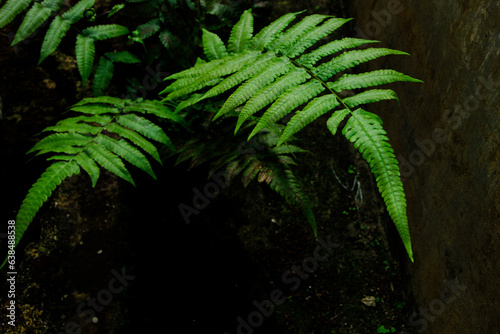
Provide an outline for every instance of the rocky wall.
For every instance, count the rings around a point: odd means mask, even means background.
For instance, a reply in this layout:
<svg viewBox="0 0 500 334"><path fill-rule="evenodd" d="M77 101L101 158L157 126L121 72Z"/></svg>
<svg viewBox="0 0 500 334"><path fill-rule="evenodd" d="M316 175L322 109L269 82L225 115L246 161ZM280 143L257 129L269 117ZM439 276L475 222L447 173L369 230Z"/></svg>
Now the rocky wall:
<svg viewBox="0 0 500 334"><path fill-rule="evenodd" d="M400 103L381 103L371 106L370 110L379 114L383 120L401 167L408 204L408 212L415 257L415 263L407 263L410 290L415 299L415 313L407 320L415 332L447 334L464 333L497 333L500 327L500 300L498 293L500 286L500 211L499 160L500 44L500 2L496 0L414 1L392 0L356 0L351 2L351 13L355 19L353 28L357 37L380 40L379 46L402 50L410 53L412 57L392 56L370 64L368 69L391 68L423 80L424 84L404 83L390 86L400 95Z"/></svg>

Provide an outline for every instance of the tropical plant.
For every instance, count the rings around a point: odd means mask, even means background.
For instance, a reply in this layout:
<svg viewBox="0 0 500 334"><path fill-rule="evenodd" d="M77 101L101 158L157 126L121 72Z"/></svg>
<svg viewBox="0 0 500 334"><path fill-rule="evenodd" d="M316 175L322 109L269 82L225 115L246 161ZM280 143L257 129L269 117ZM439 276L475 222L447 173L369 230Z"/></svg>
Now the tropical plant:
<svg viewBox="0 0 500 334"><path fill-rule="evenodd" d="M170 139L161 128L144 116L150 114L173 123L188 127L183 118L172 112L170 108L158 101L150 100L140 100L134 101L104 96L95 98L87 98L74 105L69 109L79 115L62 120L54 126L46 128L43 132L54 132L38 142L28 153L47 154L53 154L46 159L53 162L32 186L22 204L16 218L16 224L15 245L17 245L36 214L55 189L64 179L79 173L82 168L89 176L94 187L100 176L101 169L106 170L134 185L132 177L124 161L144 171L156 179L154 172L145 154L162 163L159 152L151 141L155 141L167 146L171 150L175 150Z"/></svg>
<svg viewBox="0 0 500 334"><path fill-rule="evenodd" d="M413 260L406 210L406 201L397 161L379 116L365 110L359 106L384 100L397 99L396 93L389 89L368 89L343 98L341 92L377 86L398 81L422 82L411 77L390 69L386 69L356 74L340 74L362 63L387 55L408 55L404 52L383 48L352 49L375 41L352 38L345 38L331 41L319 47L313 46L350 20L322 15L309 15L287 29L300 13L288 13L253 35L253 17L250 10L246 10L232 30L227 45L217 35L206 30L203 31L203 48L207 61L199 60L196 65L166 78L173 81L162 93L167 95L163 101L180 101L176 112L209 98L224 96L225 101L212 120L232 117L235 121L235 134L249 120L254 121L253 129L248 136L249 140L264 129L275 128L277 123L287 115L293 115L281 132L276 144L277 148L289 141L292 136L324 114L332 113L326 124L327 128L334 136L342 122L346 121L341 132L360 152L369 165L389 214L395 224L409 256Z"/></svg>
<svg viewBox="0 0 500 334"><path fill-rule="evenodd" d="M369 165L388 211L400 235L409 257L413 260L406 210L406 202L397 161L379 116L364 110L360 106L384 100L398 99L396 93L389 89L370 89L375 86L401 81L417 82L421 81L390 69L379 70L355 74L345 73L360 64L387 55L408 55L404 52L383 48L357 48L375 41L352 38L346 38L325 42L321 47L314 46L350 20L321 15L310 15L288 28L300 13L288 13L253 35L253 17L250 10L246 10L231 31L227 46L216 34L203 30L202 42L206 60L199 59L194 66L165 78L173 81L162 93L167 95L163 101L122 99L104 96L84 99L69 109L81 115L65 119L44 131L55 132L39 141L31 151L40 154L52 153L48 160L54 161L31 188L21 206L16 219L16 245L39 209L59 184L68 177L85 169L95 186L102 168L133 184L133 180L123 160L156 177L144 152L161 163L160 155L151 140L161 143L173 150L173 145L161 127L142 115L150 114L188 128L185 118L195 117L207 110L199 103L210 98L212 107L222 101L211 121L220 140L202 141L193 136L179 150L178 163L190 159L194 166L210 160L214 169L224 168L229 181L240 174L245 185L255 178L260 182L265 182L290 202L301 207L316 235L316 224L312 210L293 172L293 155L305 151L291 143L298 132L323 115L331 113L325 127L335 136L342 123L342 133L360 152ZM99 29L90 29L80 43L91 43L89 39L99 39ZM109 61L129 61L129 54L106 54ZM261 147L258 152L251 150L256 146ZM53 3L46 0L41 4Z"/></svg>
<svg viewBox="0 0 500 334"><path fill-rule="evenodd" d="M87 27L77 34L76 38L75 51L78 68L82 78L83 85L85 85L92 72L95 56L95 42L129 34L128 27L116 24L106 24ZM40 53L39 64L58 48L62 40L67 34L71 27L85 17L91 22L95 15L92 9L96 0L82 0L60 15L56 15L52 20L43 40ZM45 0L41 2L34 2L25 17L13 39L11 45L16 45L30 36L50 19L51 15L60 11L63 0ZM96 78L97 84L96 92L100 92L109 80L110 75L109 68L112 61L131 62L137 62L137 58L129 53L111 58L108 53L100 62L98 74ZM18 15L30 6L33 0L8 0L0 10L0 29L7 25ZM103 73L107 65L109 73Z"/></svg>

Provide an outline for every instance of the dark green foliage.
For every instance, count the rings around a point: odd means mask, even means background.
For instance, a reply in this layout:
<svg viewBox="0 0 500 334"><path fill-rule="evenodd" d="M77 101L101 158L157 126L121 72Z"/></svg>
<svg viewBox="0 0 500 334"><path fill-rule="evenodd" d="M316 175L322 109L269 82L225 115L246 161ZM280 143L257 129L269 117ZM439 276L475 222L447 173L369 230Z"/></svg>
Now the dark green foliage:
<svg viewBox="0 0 500 334"><path fill-rule="evenodd" d="M150 156L161 164L160 154L152 141L166 145L171 151L175 150L170 139L161 128L147 118L149 114L173 123L187 126L183 118L174 113L166 106L158 101L142 100L134 101L104 96L84 99L69 109L78 115L67 118L44 130L52 133L38 142L28 153L51 154L47 160L54 161L31 188L23 202L16 218L16 245L40 208L47 200L58 185L66 178L79 173L82 168L89 176L94 187L99 179L101 169L105 169L130 183L135 184L125 162L132 165L156 178L153 170L146 156Z"/></svg>
<svg viewBox="0 0 500 334"><path fill-rule="evenodd" d="M107 24L89 27L83 30L82 33L77 35L75 51L78 66L84 86L91 74L95 55L95 41L113 38L130 33L127 27L115 24ZM95 0L81 0L67 11L54 17L45 35L41 48L39 64L48 56L55 51L72 26L83 18L86 12L94 6ZM61 0L45 0L40 3L36 1L28 11L12 42L12 46L27 38L44 23L49 20L52 14L58 12L63 1ZM18 15L29 6L31 1L17 0L9 0L0 10L0 29L8 24ZM102 66L101 68L97 92L101 92L107 79L111 77L112 73L104 73Z"/></svg>
<svg viewBox="0 0 500 334"><path fill-rule="evenodd" d="M347 121L341 133L357 147L370 166L387 209L397 228L410 258L413 259L406 212L406 202L397 162L379 117L356 107L379 101L398 98L391 89L370 89L377 86L399 81L422 82L390 69L357 74L341 74L346 70L368 61L389 55L408 55L400 51L382 48L352 49L374 41L349 38L332 41L316 48L312 47L349 20L320 15L310 15L289 27L300 13L286 14L253 36L253 19L251 11L246 10L240 20L232 29L227 46L215 35L207 31L203 32L203 46L208 62L200 61L193 67L172 75L165 79L174 81L162 92L167 95L164 101L181 100L177 110L181 110L209 98L224 96L225 101L212 120L235 117L235 132L239 131L248 120L252 122L249 140L265 129L275 128L286 115L292 116L278 136L277 148L286 143L299 131L322 115L332 113L326 127L334 135L342 122ZM340 93L345 90L356 90L361 88L371 88L364 91L355 91L355 95L348 98L342 98Z"/></svg>

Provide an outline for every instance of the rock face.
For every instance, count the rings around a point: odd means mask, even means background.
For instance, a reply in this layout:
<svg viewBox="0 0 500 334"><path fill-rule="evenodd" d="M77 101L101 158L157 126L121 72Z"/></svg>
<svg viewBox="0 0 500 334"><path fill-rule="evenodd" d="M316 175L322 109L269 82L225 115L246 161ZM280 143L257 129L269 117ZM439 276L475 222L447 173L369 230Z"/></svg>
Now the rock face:
<svg viewBox="0 0 500 334"><path fill-rule="evenodd" d="M353 29L358 37L381 40L380 46L402 50L410 53L411 57L391 57L369 65L370 69L391 68L423 80L424 84L401 83L393 87L402 101L400 107L395 103L381 104L372 109L381 115L399 161L407 195L409 220L416 263L407 263L409 286L415 298L415 313L407 320L416 333L498 333L500 302L498 291L500 284L500 192L499 172L500 64L500 2L493 0L449 1L357 0L352 3L351 11L355 19Z"/></svg>

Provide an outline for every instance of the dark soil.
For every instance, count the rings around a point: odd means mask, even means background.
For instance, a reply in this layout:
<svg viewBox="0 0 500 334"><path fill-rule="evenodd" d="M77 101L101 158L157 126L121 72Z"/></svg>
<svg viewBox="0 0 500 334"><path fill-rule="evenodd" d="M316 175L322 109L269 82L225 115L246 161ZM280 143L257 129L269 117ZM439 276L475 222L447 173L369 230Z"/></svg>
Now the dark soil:
<svg viewBox="0 0 500 334"><path fill-rule="evenodd" d="M195 189L202 191L207 184L207 171L201 167L188 173L184 165L174 166L171 160L166 161L163 167L155 166L158 182L138 173L133 174L138 187L134 188L105 173L94 190L86 174L65 180L38 214L17 249L16 327L11 329L2 310L3 333L178 333L384 333L383 328L411 332L408 325L410 312L404 277L399 268L399 260L406 258L392 227L367 166L341 136L333 138L325 130L325 119L320 119L302 134L303 146L313 153L297 157L298 165L296 172L301 178L314 206L318 224L318 242L298 209L288 205L266 186L255 182L244 188L237 182L221 190L199 214L191 216L187 225L178 208L181 203L192 204ZM9 48L8 31L4 30L0 40L0 95L3 101L1 156L2 224L13 219L27 191L47 166L41 157L30 160L24 155L37 140L33 136L47 126L55 124L66 108L89 93L81 86L73 58L62 53L49 57L40 68L36 66L41 39L37 35L18 48ZM0 299L3 311L7 306L5 269ZM329 242L331 248L316 248Z"/></svg>

